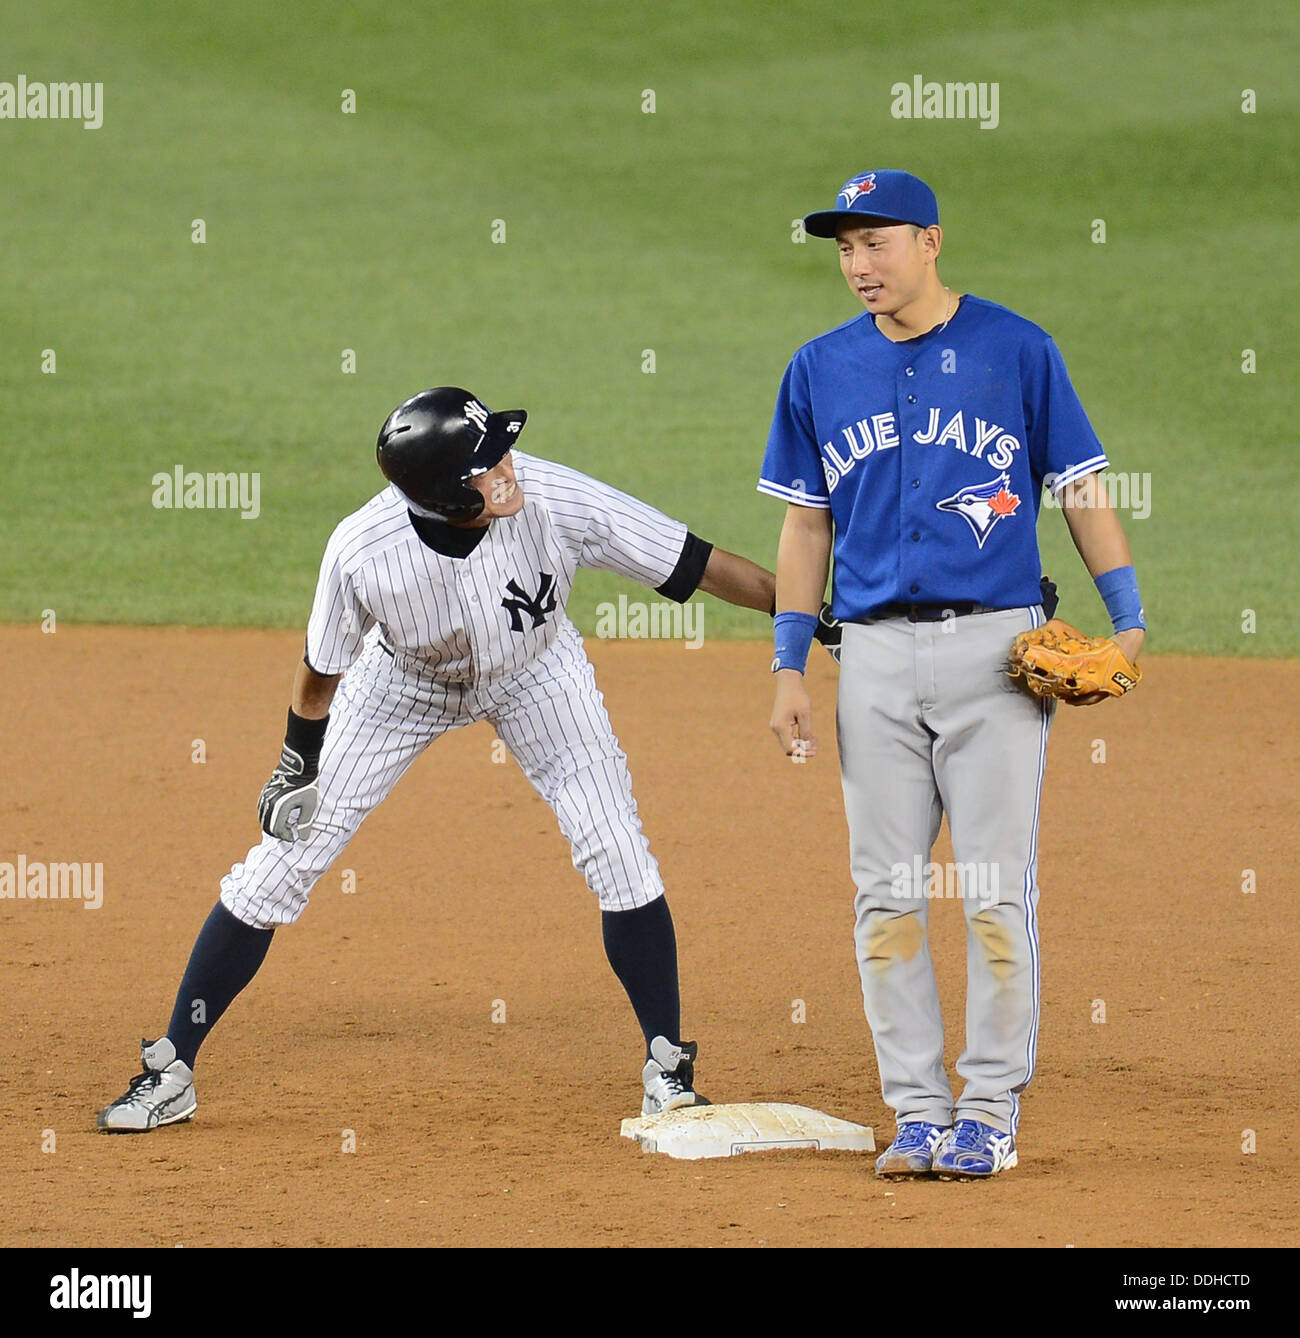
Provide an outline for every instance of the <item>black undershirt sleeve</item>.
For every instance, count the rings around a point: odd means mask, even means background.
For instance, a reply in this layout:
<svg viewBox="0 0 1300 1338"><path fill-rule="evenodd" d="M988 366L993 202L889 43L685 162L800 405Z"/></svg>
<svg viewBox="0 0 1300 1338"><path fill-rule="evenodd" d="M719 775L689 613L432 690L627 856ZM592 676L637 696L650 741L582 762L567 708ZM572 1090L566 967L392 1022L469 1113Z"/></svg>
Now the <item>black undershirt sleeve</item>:
<svg viewBox="0 0 1300 1338"><path fill-rule="evenodd" d="M685 603L697 590L713 549L713 545L701 539L693 533L688 531L680 556L672 573L666 581L656 588L656 592L679 603Z"/></svg>

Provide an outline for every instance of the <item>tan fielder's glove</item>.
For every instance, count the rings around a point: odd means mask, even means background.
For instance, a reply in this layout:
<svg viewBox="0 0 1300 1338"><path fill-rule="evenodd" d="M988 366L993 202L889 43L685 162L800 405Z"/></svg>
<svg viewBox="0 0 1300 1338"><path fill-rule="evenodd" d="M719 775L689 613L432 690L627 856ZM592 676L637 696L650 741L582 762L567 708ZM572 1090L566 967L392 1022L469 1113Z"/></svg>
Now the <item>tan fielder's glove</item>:
<svg viewBox="0 0 1300 1338"><path fill-rule="evenodd" d="M1104 696L1121 697L1141 682L1141 669L1130 662L1112 639L1089 637L1064 621L1053 618L1043 626L1020 634L1013 643L1006 672L1038 697L1053 697L1073 705L1087 704Z"/></svg>

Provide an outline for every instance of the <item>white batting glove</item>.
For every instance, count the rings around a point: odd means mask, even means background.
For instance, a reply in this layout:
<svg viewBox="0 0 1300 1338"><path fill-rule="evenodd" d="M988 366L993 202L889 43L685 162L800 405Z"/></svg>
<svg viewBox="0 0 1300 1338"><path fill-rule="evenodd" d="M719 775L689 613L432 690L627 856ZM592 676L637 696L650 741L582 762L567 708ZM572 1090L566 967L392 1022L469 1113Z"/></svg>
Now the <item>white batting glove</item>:
<svg viewBox="0 0 1300 1338"><path fill-rule="evenodd" d="M303 758L286 744L282 749L281 760L260 795L258 807L259 818L263 831L278 839L293 842L306 839L311 835L320 800L319 790L316 784L316 769L312 767L309 774Z"/></svg>

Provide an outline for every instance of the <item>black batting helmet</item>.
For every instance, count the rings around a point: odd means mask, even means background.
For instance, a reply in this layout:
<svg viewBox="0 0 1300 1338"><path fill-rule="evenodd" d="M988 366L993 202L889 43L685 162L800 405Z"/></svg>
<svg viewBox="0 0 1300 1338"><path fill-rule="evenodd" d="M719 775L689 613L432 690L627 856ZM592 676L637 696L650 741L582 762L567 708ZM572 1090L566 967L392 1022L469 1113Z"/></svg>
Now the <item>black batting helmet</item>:
<svg viewBox="0 0 1300 1338"><path fill-rule="evenodd" d="M376 455L380 470L417 512L459 521L476 518L484 509L484 498L469 480L492 469L511 450L528 416L522 409L492 413L470 392L456 387L439 387L418 393L402 403L387 418L378 436Z"/></svg>

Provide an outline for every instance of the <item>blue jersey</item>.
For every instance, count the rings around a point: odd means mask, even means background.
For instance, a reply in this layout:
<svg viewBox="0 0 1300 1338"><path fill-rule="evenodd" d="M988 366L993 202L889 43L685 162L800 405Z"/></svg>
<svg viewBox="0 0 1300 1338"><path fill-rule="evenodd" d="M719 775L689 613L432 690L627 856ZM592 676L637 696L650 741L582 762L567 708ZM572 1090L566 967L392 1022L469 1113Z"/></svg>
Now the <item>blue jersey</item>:
<svg viewBox="0 0 1300 1338"><path fill-rule="evenodd" d="M833 614L840 619L860 619L883 605L972 603L1000 609L1039 604L1041 567L1035 528L1044 482L1057 494L1069 483L1109 464L1076 394L1057 346L1041 328L1001 305L966 295L946 326L898 344L885 338L868 312L805 344L793 357L782 381L758 488L788 502L831 510L834 530Z"/></svg>

